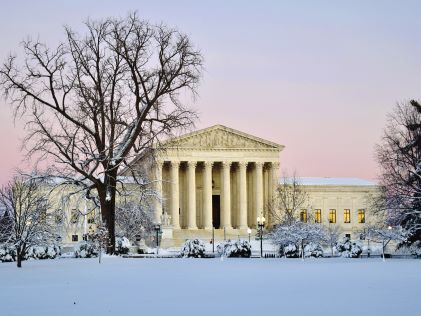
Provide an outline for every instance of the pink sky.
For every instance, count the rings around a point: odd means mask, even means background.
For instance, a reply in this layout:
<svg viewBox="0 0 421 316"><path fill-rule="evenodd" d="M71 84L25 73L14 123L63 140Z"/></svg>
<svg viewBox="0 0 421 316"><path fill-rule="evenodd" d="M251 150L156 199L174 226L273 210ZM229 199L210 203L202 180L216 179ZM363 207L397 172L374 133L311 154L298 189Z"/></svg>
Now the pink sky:
<svg viewBox="0 0 421 316"><path fill-rule="evenodd" d="M261 1L257 4L251 1L216 1L206 3L191 1L124 1L120 2L104 1L73 1L68 3L26 1L4 4L0 13L0 57L2 61L9 51L16 50L18 42L30 34L52 43L63 37L62 25L67 24L80 29L82 20L89 16L95 18L113 15L124 15L131 10L138 10L141 16L153 22L163 21L187 33L202 51L206 60L206 69L196 102L191 104L201 113L197 128L222 124L287 146L281 155L281 167L305 176L354 177L374 179L378 172L374 156L374 144L379 141L386 116L397 102L420 97L421 79L421 21L418 16L421 6L415 1L369 1L338 2L324 1L301 2L293 5L278 1ZM14 127L9 107L0 100L0 183L6 182L16 167L22 166L23 154L19 151L21 138L24 134L21 123Z"/></svg>

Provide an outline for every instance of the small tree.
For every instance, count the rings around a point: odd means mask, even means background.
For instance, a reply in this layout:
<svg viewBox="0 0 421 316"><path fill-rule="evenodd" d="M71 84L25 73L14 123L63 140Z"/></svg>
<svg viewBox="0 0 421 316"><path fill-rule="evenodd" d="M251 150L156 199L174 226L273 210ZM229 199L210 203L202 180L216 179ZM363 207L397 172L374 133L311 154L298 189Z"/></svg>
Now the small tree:
<svg viewBox="0 0 421 316"><path fill-rule="evenodd" d="M395 227L382 225L368 225L365 230L365 233L369 235L371 239L375 242L382 243L382 257L385 261L385 249L390 242L393 241L400 243L407 241L410 236L410 232L399 226Z"/></svg>
<svg viewBox="0 0 421 316"><path fill-rule="evenodd" d="M279 225L271 232L270 237L274 244L278 245L281 249L286 246L291 244L294 245L299 246L302 258L304 259L304 249L306 245L311 243L318 244L322 243L326 238L326 234L325 230L321 225L317 224L309 223L305 223L300 221L296 221L290 224Z"/></svg>
<svg viewBox="0 0 421 316"><path fill-rule="evenodd" d="M99 263L101 263L102 256L102 252L108 248L109 244L109 234L106 223L101 222L97 227L95 231L93 232L88 234L88 239L92 241L94 244L96 249L98 249L98 253Z"/></svg>
<svg viewBox="0 0 421 316"><path fill-rule="evenodd" d="M273 199L269 206L269 211L275 223L291 225L295 222L298 216L298 212L303 208L308 209L308 194L300 183L299 179L295 173L290 177L285 172L280 184L277 188Z"/></svg>
<svg viewBox="0 0 421 316"><path fill-rule="evenodd" d="M48 212L48 200L42 192L40 186L32 179L28 179L15 177L11 182L0 189L0 204L8 215L9 219L3 222L0 228L0 239L9 244L14 246L16 250L16 255L17 267L22 267L22 261L25 257L30 247L34 246L47 244L57 238L56 227L53 220L54 216L54 212Z"/></svg>
<svg viewBox="0 0 421 316"><path fill-rule="evenodd" d="M329 223L329 224L326 229L326 240L330 247L331 251L331 255L333 258L334 254L334 248L341 234L341 230L338 225L333 225Z"/></svg>

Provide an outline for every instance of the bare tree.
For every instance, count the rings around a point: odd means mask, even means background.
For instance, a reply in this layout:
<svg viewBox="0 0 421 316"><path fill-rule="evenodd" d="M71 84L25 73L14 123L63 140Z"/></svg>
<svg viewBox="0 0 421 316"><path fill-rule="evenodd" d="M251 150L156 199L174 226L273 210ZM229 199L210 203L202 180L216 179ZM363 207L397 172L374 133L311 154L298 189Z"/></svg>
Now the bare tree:
<svg viewBox="0 0 421 316"><path fill-rule="evenodd" d="M48 202L39 185L31 179L27 180L20 178L14 178L11 182L0 189L0 204L8 215L9 219L0 225L0 239L12 246L16 248L17 267L21 268L22 262L30 247L38 245L44 245L55 240L58 236L54 219L54 213L48 211Z"/></svg>
<svg viewBox="0 0 421 316"><path fill-rule="evenodd" d="M387 224L394 226L400 225L407 229L413 231L408 240L409 244L420 242L421 238L421 105L416 100L411 100L410 102L398 104L389 116L382 140L376 149L377 159L381 168L380 184L383 190L379 200L378 198L376 208L382 212L387 214Z"/></svg>
<svg viewBox="0 0 421 316"><path fill-rule="evenodd" d="M180 93L190 92L195 96L201 75L203 60L201 53L194 48L188 36L163 25L153 25L141 19L135 13L123 18L108 18L98 21L88 20L85 24L87 32L81 36L69 27L65 27L65 40L55 47L50 47L37 40L24 40L23 45L23 61L19 62L17 56L9 56L0 69L0 85L15 111L15 116L27 119L26 129L28 134L25 140L29 156L54 160L48 174L62 179L61 183L79 187L75 193L83 192L87 198L97 200L103 221L107 223L110 240L109 252L113 252L115 244L115 215L116 195L120 193L118 176L123 168L129 168L129 173L136 178L140 173L129 164L135 156L147 154L162 139L172 135L176 129L190 128L196 116L194 112L184 107L180 99Z"/></svg>
<svg viewBox="0 0 421 316"><path fill-rule="evenodd" d="M274 221L279 224L283 224L292 225L299 217L299 211L308 208L308 194L304 189L295 173L290 177L285 172L280 183L276 190L273 199L269 206L269 211Z"/></svg>

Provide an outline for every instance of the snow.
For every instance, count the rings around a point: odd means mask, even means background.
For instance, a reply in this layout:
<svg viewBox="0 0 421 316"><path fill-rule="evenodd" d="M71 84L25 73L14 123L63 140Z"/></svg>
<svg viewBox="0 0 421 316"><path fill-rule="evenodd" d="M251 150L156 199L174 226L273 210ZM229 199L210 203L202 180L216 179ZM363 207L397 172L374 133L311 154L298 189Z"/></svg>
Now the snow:
<svg viewBox="0 0 421 316"><path fill-rule="evenodd" d="M377 184L374 182L369 180L357 178L342 178L320 177L299 177L298 180L300 184L309 186L312 185L329 185L352 186L374 186ZM279 183L281 183L282 179L281 180L280 178Z"/></svg>
<svg viewBox="0 0 421 316"><path fill-rule="evenodd" d="M379 259L294 259L169 259L132 259L105 257L101 265L97 259L64 259L33 261L24 261L22 269L17 269L14 263L0 263L0 296L2 303L1 314L10 316L17 315L217 315L414 315L419 315L421 304L419 297L421 289L421 261L413 259L391 259L383 262Z"/></svg>

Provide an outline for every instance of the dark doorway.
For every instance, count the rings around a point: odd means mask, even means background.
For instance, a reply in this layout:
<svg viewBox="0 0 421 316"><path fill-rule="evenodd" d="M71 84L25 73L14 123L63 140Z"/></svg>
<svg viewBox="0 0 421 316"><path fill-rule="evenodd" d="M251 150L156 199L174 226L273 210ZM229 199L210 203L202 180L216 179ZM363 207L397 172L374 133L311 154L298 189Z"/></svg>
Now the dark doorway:
<svg viewBox="0 0 421 316"><path fill-rule="evenodd" d="M220 227L220 195L213 195L212 198L212 205L213 211L212 209L213 221L213 227L217 229L221 228Z"/></svg>

